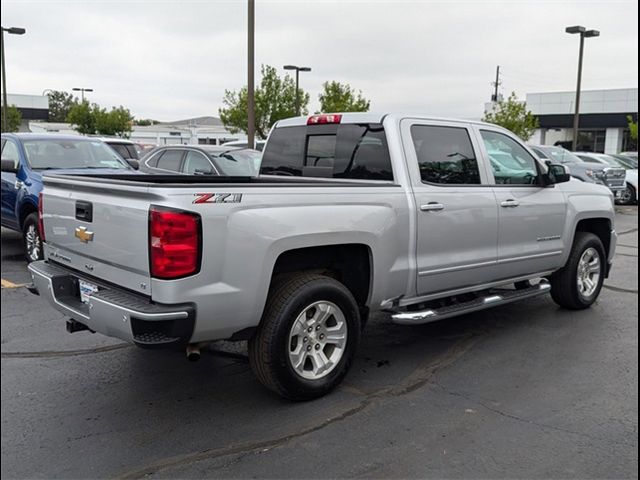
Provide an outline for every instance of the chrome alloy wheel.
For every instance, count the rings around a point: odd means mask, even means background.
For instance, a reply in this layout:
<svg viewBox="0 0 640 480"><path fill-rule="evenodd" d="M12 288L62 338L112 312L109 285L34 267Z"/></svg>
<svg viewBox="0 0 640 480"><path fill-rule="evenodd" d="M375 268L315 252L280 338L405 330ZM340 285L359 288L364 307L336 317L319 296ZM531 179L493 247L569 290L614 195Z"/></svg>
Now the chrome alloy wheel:
<svg viewBox="0 0 640 480"><path fill-rule="evenodd" d="M620 204L621 203L625 205L631 204L635 199L634 196L632 189L628 184L625 189L621 192L620 200Z"/></svg>
<svg viewBox="0 0 640 480"><path fill-rule="evenodd" d="M582 255L578 264L577 277L577 283L580 294L585 298L591 297L596 291L598 287L601 273L601 262L599 254L595 248L588 248Z"/></svg>
<svg viewBox="0 0 640 480"><path fill-rule="evenodd" d="M36 225L30 224L27 228L25 235L25 239L26 253L29 261L36 261L40 259L42 246L41 241L38 230Z"/></svg>
<svg viewBox="0 0 640 480"><path fill-rule="evenodd" d="M298 375L309 380L317 380L329 374L339 363L345 351L347 340L347 324L344 314L337 305L328 301L318 301L306 307L296 319L290 331L288 346L288 357L291 365Z"/></svg>

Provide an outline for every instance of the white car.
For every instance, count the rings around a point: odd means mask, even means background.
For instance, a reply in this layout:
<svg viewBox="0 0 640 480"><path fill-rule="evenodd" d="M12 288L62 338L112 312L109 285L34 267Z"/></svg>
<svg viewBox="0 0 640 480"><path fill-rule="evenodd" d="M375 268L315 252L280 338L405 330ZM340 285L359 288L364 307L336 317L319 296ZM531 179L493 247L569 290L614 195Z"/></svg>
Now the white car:
<svg viewBox="0 0 640 480"><path fill-rule="evenodd" d="M625 168L626 172L625 183L626 181L626 189L622 192L617 202L623 205L631 205L637 203L638 181L638 170L629 168L629 167L616 159L616 158L606 154L587 152L574 152L578 157L587 162L593 163L597 163L615 167L620 167Z"/></svg>

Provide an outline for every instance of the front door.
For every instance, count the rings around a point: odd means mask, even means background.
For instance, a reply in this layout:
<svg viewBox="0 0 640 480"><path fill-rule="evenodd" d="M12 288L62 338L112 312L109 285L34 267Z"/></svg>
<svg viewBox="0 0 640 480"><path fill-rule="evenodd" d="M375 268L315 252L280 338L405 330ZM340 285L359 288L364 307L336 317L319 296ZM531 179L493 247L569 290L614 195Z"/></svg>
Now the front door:
<svg viewBox="0 0 640 480"><path fill-rule="evenodd" d="M12 228L18 228L18 220L16 216L16 205L18 189L16 187L17 178L15 173L2 171L1 174L1 206L2 224ZM1 159L12 161L16 167L19 167L20 161L19 151L17 145L13 140L3 139L2 144Z"/></svg>
<svg viewBox="0 0 640 480"><path fill-rule="evenodd" d="M477 132L482 141L483 154L488 158L493 178L493 188L499 209L498 253L498 270L501 279L553 270L560 266L565 240L566 204L563 192L555 186L542 187L540 175L544 168L524 146L514 136L488 126L478 128Z"/></svg>
<svg viewBox="0 0 640 480"><path fill-rule="evenodd" d="M464 123L405 119L401 126L407 161L416 203L416 260L417 266L416 295L436 293L483 284L494 280L497 256L498 213L494 193L488 182L488 173L479 160L479 148L470 126Z"/></svg>

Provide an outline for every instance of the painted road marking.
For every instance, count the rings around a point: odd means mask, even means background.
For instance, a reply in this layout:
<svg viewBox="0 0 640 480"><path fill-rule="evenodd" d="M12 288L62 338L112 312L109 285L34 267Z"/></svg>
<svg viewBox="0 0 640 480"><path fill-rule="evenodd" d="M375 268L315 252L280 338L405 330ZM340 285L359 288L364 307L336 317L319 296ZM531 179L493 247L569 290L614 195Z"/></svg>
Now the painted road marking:
<svg viewBox="0 0 640 480"><path fill-rule="evenodd" d="M3 279L0 279L1 286L3 289L8 288L21 288L26 286L28 284L16 284L7 280Z"/></svg>

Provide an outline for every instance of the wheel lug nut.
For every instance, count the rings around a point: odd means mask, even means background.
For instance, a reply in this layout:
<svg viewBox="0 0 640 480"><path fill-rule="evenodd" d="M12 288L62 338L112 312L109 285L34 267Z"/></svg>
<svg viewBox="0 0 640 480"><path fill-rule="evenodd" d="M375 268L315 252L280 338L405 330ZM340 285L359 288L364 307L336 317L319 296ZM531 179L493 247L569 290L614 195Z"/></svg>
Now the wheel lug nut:
<svg viewBox="0 0 640 480"><path fill-rule="evenodd" d="M322 340L326 337L325 336L324 334L320 334L319 336L320 340Z"/></svg>
<svg viewBox="0 0 640 480"><path fill-rule="evenodd" d="M308 337L305 336L303 339L303 343L304 341L305 343L308 341Z"/></svg>
<svg viewBox="0 0 640 480"><path fill-rule="evenodd" d="M309 327L307 331L309 332L309 333L313 331L313 328L311 327Z"/></svg>
<svg viewBox="0 0 640 480"><path fill-rule="evenodd" d="M320 330L321 326L320 328L320 325L317 325L316 327L316 331Z"/></svg>
<svg viewBox="0 0 640 480"><path fill-rule="evenodd" d="M318 350L320 349L320 344L315 344L315 349Z"/></svg>
<svg viewBox="0 0 640 480"><path fill-rule="evenodd" d="M310 344L308 347L307 345L307 351L310 351L312 347L311 346Z"/></svg>

